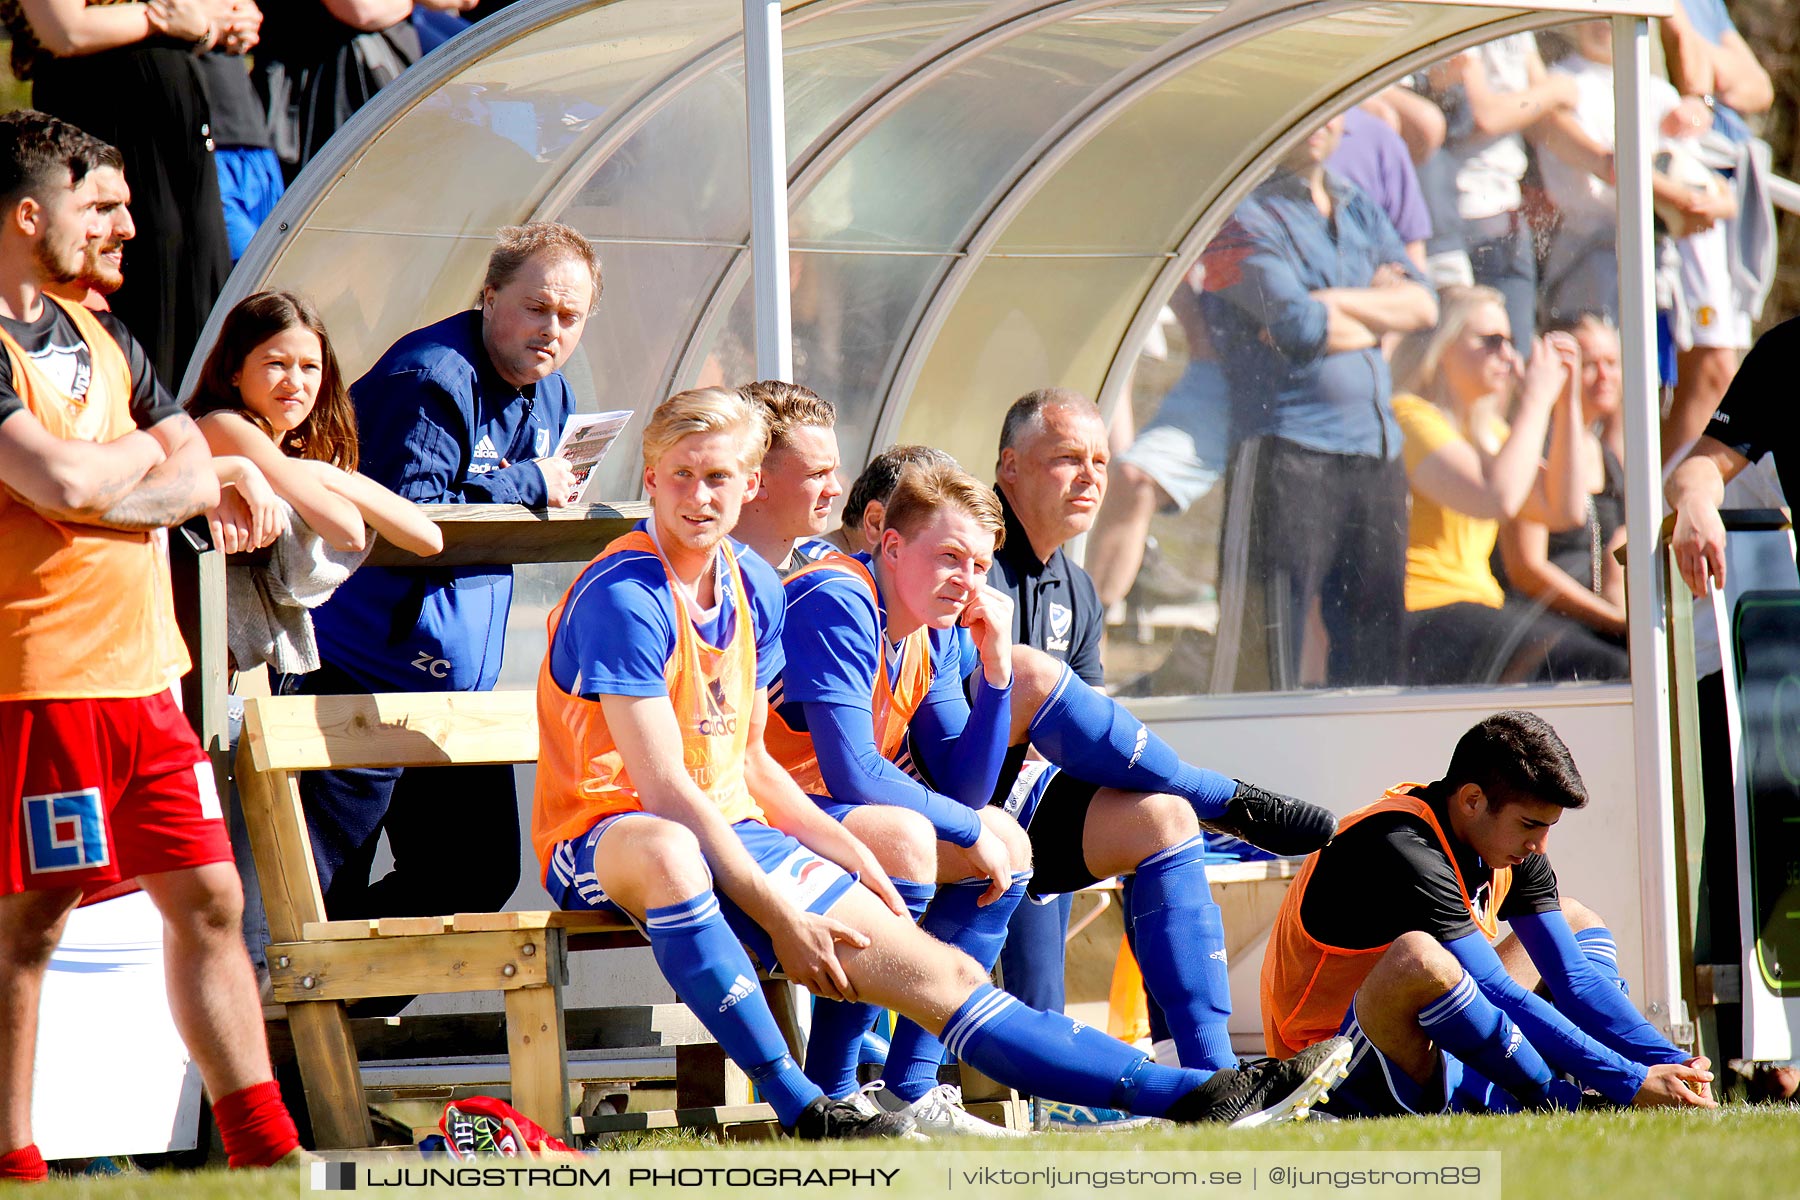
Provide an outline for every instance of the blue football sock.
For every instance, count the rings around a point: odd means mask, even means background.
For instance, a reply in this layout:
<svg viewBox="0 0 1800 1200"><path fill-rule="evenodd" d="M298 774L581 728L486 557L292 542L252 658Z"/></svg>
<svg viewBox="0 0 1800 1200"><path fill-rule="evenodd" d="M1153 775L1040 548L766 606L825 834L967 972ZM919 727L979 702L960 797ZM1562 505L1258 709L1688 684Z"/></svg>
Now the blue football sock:
<svg viewBox="0 0 1800 1200"><path fill-rule="evenodd" d="M676 993L734 1062L741 1066L784 1125L793 1125L802 1110L822 1093L795 1063L757 982L756 971L747 952L725 922L714 894L710 889L685 902L646 910L644 925L657 965Z"/></svg>
<svg viewBox="0 0 1800 1200"><path fill-rule="evenodd" d="M1161 1116L1210 1077L1211 1073L1159 1066L1133 1048L1064 1015L1032 1010L1000 990L985 984L978 987L946 1023L943 1040L953 1054L998 1081L1034 1096L1081 1105L1116 1108L1147 1116Z"/></svg>
<svg viewBox="0 0 1800 1200"><path fill-rule="evenodd" d="M1146 988L1146 1004L1149 1033L1157 1061L1165 1061L1164 1045L1172 1046L1174 1041L1165 1012L1155 997ZM1129 914L1133 911L1134 875L1126 875L1121 878L1121 905L1125 918L1123 923L1127 942L1135 961L1141 961L1136 941L1136 931ZM1178 1053L1174 1058L1179 1061Z"/></svg>
<svg viewBox="0 0 1800 1200"><path fill-rule="evenodd" d="M810 1029L806 1045L805 1073L829 1098L844 1098L856 1092L858 1087L857 1069L861 1060L864 1038L879 1017L880 1009L876 1006L814 997ZM924 914L937 888L935 884L892 877L893 884L916 921Z"/></svg>
<svg viewBox="0 0 1800 1200"><path fill-rule="evenodd" d="M1552 1102L1551 1087L1554 1076L1547 1064L1505 1013L1484 996L1472 976L1465 972L1455 987L1419 1012L1419 1025L1434 1042L1460 1060L1483 1080L1490 1080L1526 1107L1542 1107ZM1480 1086L1470 1079L1469 1086Z"/></svg>
<svg viewBox="0 0 1800 1200"><path fill-rule="evenodd" d="M1163 1009L1183 1066L1209 1072L1237 1065L1227 1029L1231 1006L1222 913L1211 898L1205 871L1203 838L1199 835L1141 861L1133 874L1126 915L1132 929L1146 989Z"/></svg>
<svg viewBox="0 0 1800 1200"><path fill-rule="evenodd" d="M1174 750L1120 704L1093 689L1064 666L1058 682L1032 719L1028 740L1051 762L1083 781L1126 791L1173 794L1187 799L1201 820L1222 816L1237 787L1236 781L1218 773L1182 762Z"/></svg>
<svg viewBox="0 0 1800 1200"><path fill-rule="evenodd" d="M1630 995L1629 986L1618 970L1618 954L1615 937L1610 930L1603 925L1575 931L1574 938L1583 953L1596 968L1625 995Z"/></svg>
<svg viewBox="0 0 1800 1200"><path fill-rule="evenodd" d="M921 920L921 928L939 940L963 950L990 972L997 960L1013 913L1024 897L1031 871L1015 873L1010 887L996 902L982 908L977 902L990 886L986 878L959 881L942 886ZM886 1066L881 1077L890 1091L911 1104L936 1086L938 1067L944 1060L944 1045L914 1021L903 1018L897 1022Z"/></svg>

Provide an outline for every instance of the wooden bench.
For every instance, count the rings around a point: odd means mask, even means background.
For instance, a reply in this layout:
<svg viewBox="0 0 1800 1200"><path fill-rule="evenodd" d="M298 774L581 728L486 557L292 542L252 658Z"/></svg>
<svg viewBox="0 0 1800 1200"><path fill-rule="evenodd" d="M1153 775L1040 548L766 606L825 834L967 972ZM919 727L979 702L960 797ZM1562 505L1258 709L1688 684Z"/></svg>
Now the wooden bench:
<svg viewBox="0 0 1800 1200"><path fill-rule="evenodd" d="M600 914L550 911L459 914L357 921L327 921L298 787L299 772L327 768L535 762L538 747L534 695L528 692L259 698L247 700L237 770L241 801L259 871L272 940L267 952L274 998L286 1012L319 1147L365 1147L374 1140L344 1002L357 999L468 991L503 993L513 1104L552 1132L569 1129L569 1079L565 1053L562 989L568 979L567 953L572 936L587 946L642 945L641 936L627 921Z"/></svg>

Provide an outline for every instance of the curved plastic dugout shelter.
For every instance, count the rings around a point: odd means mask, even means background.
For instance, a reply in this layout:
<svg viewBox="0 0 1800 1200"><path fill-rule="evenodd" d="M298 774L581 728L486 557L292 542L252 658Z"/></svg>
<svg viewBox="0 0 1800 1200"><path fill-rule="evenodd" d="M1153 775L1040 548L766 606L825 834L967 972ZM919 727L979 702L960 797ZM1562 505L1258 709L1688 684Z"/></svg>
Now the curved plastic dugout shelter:
<svg viewBox="0 0 1800 1200"><path fill-rule="evenodd" d="M352 378L403 332L472 303L495 227L539 217L567 221L594 240L604 259L606 290L568 372L585 407L647 410L667 394L700 381L737 381L783 369L789 304L793 376L836 400L846 468L893 441L931 441L985 472L1005 404L1025 390L1053 383L1091 393L1111 412L1168 295L1227 214L1285 151L1324 120L1407 73L1480 42L1585 16L1613 15L1619 98L1619 171L1632 545L1653 546L1660 509L1650 343L1647 124L1639 99L1648 60L1648 18L1669 12L1669 0L1494 5L1273 0L525 0L447 44L374 99L303 173L238 267L213 319L249 291L274 285L308 292L320 305ZM1629 562L1633 683L1529 690L1312 692L1145 701L1138 709L1189 756L1349 810L1400 778L1433 778L1462 729L1497 707L1543 710L1573 747L1595 796L1553 839L1566 888L1608 915L1620 936L1624 972L1653 1019L1684 1036L1662 601L1648 552ZM608 498L640 495L635 445L621 443L603 467ZM515 652L508 679L530 679ZM785 164L787 205L773 203Z"/></svg>

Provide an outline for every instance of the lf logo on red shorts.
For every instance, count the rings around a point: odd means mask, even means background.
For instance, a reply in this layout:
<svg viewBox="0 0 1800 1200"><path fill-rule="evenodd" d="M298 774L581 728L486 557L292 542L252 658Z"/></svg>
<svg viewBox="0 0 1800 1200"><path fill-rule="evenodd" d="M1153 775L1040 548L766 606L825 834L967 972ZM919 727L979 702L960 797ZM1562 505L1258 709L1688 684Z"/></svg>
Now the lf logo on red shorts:
<svg viewBox="0 0 1800 1200"><path fill-rule="evenodd" d="M98 788L63 793L23 797L23 803L31 873L42 874L80 870L110 865L110 855L103 810Z"/></svg>

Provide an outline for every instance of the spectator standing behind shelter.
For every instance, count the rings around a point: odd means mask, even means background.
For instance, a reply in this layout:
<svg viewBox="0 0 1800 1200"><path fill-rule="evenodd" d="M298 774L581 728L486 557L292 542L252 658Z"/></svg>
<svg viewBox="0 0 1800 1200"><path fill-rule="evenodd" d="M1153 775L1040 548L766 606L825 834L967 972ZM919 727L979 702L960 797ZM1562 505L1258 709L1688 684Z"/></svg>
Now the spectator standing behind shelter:
<svg viewBox="0 0 1800 1200"><path fill-rule="evenodd" d="M83 896L135 878L162 912L170 1007L204 1083L231 1166L271 1166L299 1144L272 1077L253 976L237 931L241 895L205 754L170 692L190 665L175 620L164 551L155 531L184 521L218 502L218 488L197 429L161 386L140 347L116 319L43 294L45 283L80 275L86 246L106 234L89 174L97 160L93 140L66 123L27 109L0 117L0 537L0 747L0 1030L0 1180L44 1180L47 1167L31 1135L31 1096L41 982L65 919Z"/></svg>
<svg viewBox="0 0 1800 1200"><path fill-rule="evenodd" d="M113 308L141 340L160 379L179 379L229 270L230 260L213 150L210 112L195 49L216 46L239 53L254 46L259 13L250 0L155 0L151 3L90 3L86 0L0 0L0 13L13 37L13 72L33 82L33 104L118 147L134 189L137 235L131 250L131 281L110 300Z"/></svg>
<svg viewBox="0 0 1800 1200"><path fill-rule="evenodd" d="M232 265L241 258L253 236L284 193L285 186L280 163L272 148L267 111L251 83L242 52L226 53L216 50L199 57L200 76L208 99L215 160Z"/></svg>
<svg viewBox="0 0 1800 1200"><path fill-rule="evenodd" d="M410 19L415 0L286 0L271 7L263 32L264 42L255 59L254 84L266 107L273 144L289 183L328 140L365 103L421 57L421 44ZM424 7L457 14L473 8L476 0L418 0Z"/></svg>
<svg viewBox="0 0 1800 1200"><path fill-rule="evenodd" d="M1398 132L1384 120L1359 106L1343 113L1344 136L1326 164L1328 168L1367 194L1385 212L1406 248L1409 257L1422 271L1426 268L1425 247L1432 234L1432 222L1406 142Z"/></svg>
<svg viewBox="0 0 1800 1200"><path fill-rule="evenodd" d="M1661 428L1664 459L1669 462L1706 429L1735 374L1740 356L1751 343L1753 313L1738 285L1741 264L1728 240L1728 229L1716 226L1681 242L1681 288L1688 310L1691 344L1684 349L1677 338L1677 377L1673 402ZM1659 22L1671 81L1682 95L1701 98L1713 112L1713 129L1736 148L1753 140L1744 115L1767 112L1775 95L1770 77L1734 25L1722 0L1679 0L1670 18Z"/></svg>
<svg viewBox="0 0 1800 1200"><path fill-rule="evenodd" d="M1586 495L1580 470L1579 348L1568 334L1554 334L1534 347L1529 365L1522 365L1512 345L1503 297L1492 288L1445 288L1439 326L1410 336L1397 350L1394 361L1400 386L1414 394L1397 396L1393 405L1405 438L1406 467L1412 494L1406 577L1408 683L1428 685L1464 684L1504 679L1615 679L1625 675L1624 653L1582 626L1515 602L1509 606L1489 564L1500 522L1525 512L1554 530L1569 529L1583 523ZM1512 427L1501 418L1517 384L1518 398Z"/></svg>
<svg viewBox="0 0 1800 1200"><path fill-rule="evenodd" d="M1525 344L1531 342L1535 329L1537 275L1532 233L1521 211L1521 184L1529 161L1522 133L1546 115L1572 107L1576 100L1576 87L1570 78L1547 75L1532 34L1522 33L1498 39L1451 57L1429 73L1433 93L1444 99L1459 88L1467 107L1467 122L1453 120L1445 151L1456 165L1457 208L1463 223L1474 281L1502 292L1513 333Z"/></svg>
<svg viewBox="0 0 1800 1200"><path fill-rule="evenodd" d="M512 503L541 508L565 506L573 488L572 468L550 452L576 404L560 368L572 354L600 289L600 266L585 238L565 225L541 222L502 229L489 261L480 306L404 336L353 387L364 474L414 503ZM483 766L430 771L366 770L309 773L301 781L326 908L334 918L437 913L497 907L508 899L518 879L518 832L512 768ZM285 687L303 694L491 690L498 678L512 585L510 568L362 569L350 578L314 616L323 669ZM385 827L394 856L395 871L372 885L368 877L379 835Z"/></svg>
<svg viewBox="0 0 1800 1200"><path fill-rule="evenodd" d="M1617 199L1614 185L1615 84L1610 21L1580 23L1573 31L1576 52L1555 63L1550 74L1574 80L1578 99L1572 108L1554 113L1535 127L1534 140L1545 152L1538 157L1544 192L1557 209L1557 224L1545 265L1542 292L1547 316L1564 324L1583 311L1618 319ZM1658 172L1651 177L1659 212L1671 223L1671 234L1685 240L1735 212L1735 203L1721 180L1711 176L1710 186L1694 187ZM1698 100L1684 101L1666 81L1653 77L1645 79L1647 106L1658 125L1660 148L1693 155L1687 147L1710 123L1710 114Z"/></svg>
<svg viewBox="0 0 1800 1200"><path fill-rule="evenodd" d="M1572 529L1553 532L1537 514L1524 513L1502 524L1499 542L1508 590L1585 625L1608 640L1624 646L1626 622L1623 570L1615 554L1625 538L1621 353L1617 328L1603 316L1587 313L1562 327L1576 338L1581 354L1581 438L1578 446L1587 520Z"/></svg>
<svg viewBox="0 0 1800 1200"><path fill-rule="evenodd" d="M1306 626L1317 602L1329 640L1325 681L1333 687L1391 683L1400 670L1407 490L1380 336L1427 327L1436 317L1436 302L1386 216L1367 196L1324 168L1342 130L1339 118L1313 131L1239 209L1205 252L1205 313L1237 402L1233 425L1245 434L1228 467L1220 563L1220 622L1213 691L1287 689L1298 686Z"/></svg>

